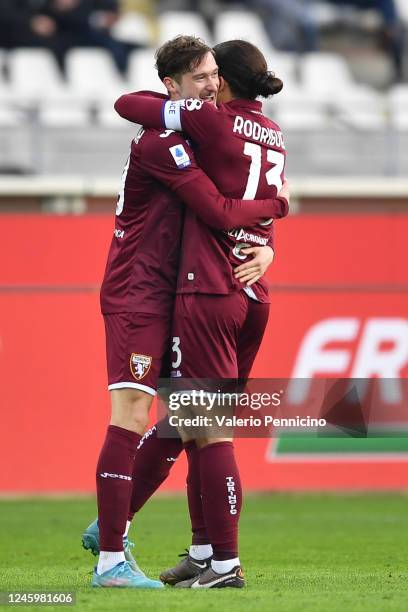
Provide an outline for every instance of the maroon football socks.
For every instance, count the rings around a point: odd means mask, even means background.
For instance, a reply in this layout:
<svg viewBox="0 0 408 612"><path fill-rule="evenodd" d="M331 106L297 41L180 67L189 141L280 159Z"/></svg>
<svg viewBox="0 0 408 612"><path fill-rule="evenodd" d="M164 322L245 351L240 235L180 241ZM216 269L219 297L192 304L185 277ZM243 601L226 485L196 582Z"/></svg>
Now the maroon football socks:
<svg viewBox="0 0 408 612"><path fill-rule="evenodd" d="M139 511L167 477L175 461L183 449L183 446L180 438L166 438L158 437L160 423L152 428L144 435L137 448L133 471L133 483L128 520L131 521L135 513Z"/></svg>
<svg viewBox="0 0 408 612"><path fill-rule="evenodd" d="M234 448L232 442L218 442L204 447L199 451L202 505L208 536L213 548L213 561L224 561L238 557L238 525L242 501L242 491L239 473L234 454Z"/></svg>
<svg viewBox="0 0 408 612"><path fill-rule="evenodd" d="M111 552L123 551L123 535L125 530L132 490L132 477L136 448L141 439L141 435L117 426L110 425L107 430L105 441L100 454L97 466L96 479L98 506L98 514L100 538L100 550Z"/></svg>
<svg viewBox="0 0 408 612"><path fill-rule="evenodd" d="M187 483L187 492L188 504L192 530L192 545L206 545L210 542L205 525L202 505L201 490L200 465L200 452L196 445L195 441L190 441L184 445L187 457L188 466Z"/></svg>

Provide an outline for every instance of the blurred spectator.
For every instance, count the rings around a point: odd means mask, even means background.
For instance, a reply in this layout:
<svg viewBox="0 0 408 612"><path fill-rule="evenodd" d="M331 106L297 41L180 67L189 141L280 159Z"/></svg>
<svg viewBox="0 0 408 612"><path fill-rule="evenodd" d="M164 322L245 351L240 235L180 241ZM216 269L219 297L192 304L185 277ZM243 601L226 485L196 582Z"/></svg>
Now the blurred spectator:
<svg viewBox="0 0 408 612"><path fill-rule="evenodd" d="M324 0L327 2L336 5L345 5L357 7L359 9L370 9L375 10L381 15L383 23L383 37L385 49L389 52L393 61L397 80L401 80L403 76L404 35L404 30L402 22L399 15L395 0Z"/></svg>
<svg viewBox="0 0 408 612"><path fill-rule="evenodd" d="M221 0L159 0L158 5L159 12L179 10L196 12L200 13L211 28L212 26L217 14L222 10L228 8L227 3L228 0L219 1ZM233 1L234 7L238 6L236 0Z"/></svg>
<svg viewBox="0 0 408 612"><path fill-rule="evenodd" d="M52 51L63 70L66 51L73 47L101 47L107 49L112 55L119 70L124 72L126 68L128 51L134 46L115 40L110 33L110 29L120 13L118 0L0 0L0 46L7 48L24 47L45 47Z"/></svg>
<svg viewBox="0 0 408 612"><path fill-rule="evenodd" d="M259 12L264 19L265 25L273 45L278 49L301 52L317 50L318 46L318 32L313 10L314 0L246 0L246 6L250 6ZM404 33L402 22L399 17L395 0L324 0L338 7L348 5L362 10L367 9L376 10L380 15L384 24L382 30L384 46L386 50L391 56L395 69L396 78L400 81L403 77Z"/></svg>
<svg viewBox="0 0 408 612"><path fill-rule="evenodd" d="M264 21L267 32L274 47L281 50L288 51L307 52L316 50L318 46L318 30L313 11L313 0L247 0L246 4L260 13Z"/></svg>
<svg viewBox="0 0 408 612"><path fill-rule="evenodd" d="M314 0L245 0L244 4L249 9L255 10L261 15L273 46L281 50L303 52L318 50L318 29L314 12ZM397 80L401 80L403 76L404 42L404 30L402 22L399 16L395 0L323 0L338 7L348 5L362 10L367 9L376 10L380 15L384 24L382 29L384 47L391 56L394 66ZM225 4L229 0L224 0Z"/></svg>

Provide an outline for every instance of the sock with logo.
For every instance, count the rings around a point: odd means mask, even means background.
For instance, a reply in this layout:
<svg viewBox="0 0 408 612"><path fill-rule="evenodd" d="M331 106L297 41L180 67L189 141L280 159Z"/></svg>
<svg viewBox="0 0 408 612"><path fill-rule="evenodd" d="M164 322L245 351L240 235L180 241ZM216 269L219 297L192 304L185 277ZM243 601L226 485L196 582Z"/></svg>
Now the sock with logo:
<svg viewBox="0 0 408 612"><path fill-rule="evenodd" d="M170 438L158 437L158 432L163 431L160 426L167 418L161 421L146 432L137 447L136 456L133 471L133 485L128 519L132 520L135 513L139 511L167 477L175 461L182 451L183 446L180 438Z"/></svg>
<svg viewBox="0 0 408 612"><path fill-rule="evenodd" d="M197 553L199 552L197 546L202 545L208 546L210 543L205 524L202 504L201 489L200 466L200 452L196 445L195 441L191 441L184 444L188 464L187 485L187 491L188 505L191 523L192 533L192 543ZM196 559L208 558L212 553L205 557L199 557L192 555Z"/></svg>
<svg viewBox="0 0 408 612"><path fill-rule="evenodd" d="M100 454L97 466L96 479L98 510L98 519L100 538L100 550L106 552L123 552L123 535L125 531L129 508L130 499L132 491L132 475L137 445L142 437L138 434L117 426L110 425L107 430L105 441Z"/></svg>
<svg viewBox="0 0 408 612"><path fill-rule="evenodd" d="M218 442L204 447L199 451L200 459L200 469L202 500L203 513L208 534L213 550L213 561L237 560L238 556L238 525L242 501L242 490L238 467L235 460L233 442Z"/></svg>

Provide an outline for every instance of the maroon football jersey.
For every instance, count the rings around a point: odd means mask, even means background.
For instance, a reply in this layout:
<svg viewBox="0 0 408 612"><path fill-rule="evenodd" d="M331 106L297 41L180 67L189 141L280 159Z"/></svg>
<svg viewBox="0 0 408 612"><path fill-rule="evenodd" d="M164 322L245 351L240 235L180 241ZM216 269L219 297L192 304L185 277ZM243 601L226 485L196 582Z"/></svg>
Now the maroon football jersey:
<svg viewBox="0 0 408 612"><path fill-rule="evenodd" d="M182 221L182 200L206 222L218 228L229 228L234 221L246 223L254 217L260 222L269 214L282 216L288 207L284 199L256 200L249 209L245 201L223 197L212 182L197 165L193 152L183 136L170 130L141 130L131 144L131 151L123 172L121 190L117 202L115 228L101 291L101 306L103 314L129 312L137 312L168 315L172 307L176 285Z"/></svg>
<svg viewBox="0 0 408 612"><path fill-rule="evenodd" d="M141 129L131 145L131 151L123 172L121 190L118 197L114 233L108 257L105 274L101 289L101 309L104 314L126 312L140 312L166 315L172 307L177 273L182 220L182 209L177 196L156 179L152 173L146 171L142 158L143 149L157 142L157 132L152 130L145 131ZM174 178L181 182L186 180L186 175L180 173ZM158 168L160 168L160 148L157 146Z"/></svg>
<svg viewBox="0 0 408 612"><path fill-rule="evenodd" d="M263 115L261 102L238 99L222 105L218 108L202 101L193 99L176 101L150 98L144 92L120 97L115 107L120 114L130 120L154 126L163 125L169 129L182 130L197 144L195 152L198 163L217 186L223 194L248 200L248 207L252 198L276 197L283 183L286 153L282 133L278 125ZM240 250L246 246L263 246L272 242L272 221L251 223L247 226L236 226L230 231L215 231L202 223L190 209L186 215L183 236L183 244L178 281L178 291L223 294L242 288L242 284L233 277L233 268L247 260ZM267 285L262 279L252 287L257 298L261 301L267 301Z"/></svg>

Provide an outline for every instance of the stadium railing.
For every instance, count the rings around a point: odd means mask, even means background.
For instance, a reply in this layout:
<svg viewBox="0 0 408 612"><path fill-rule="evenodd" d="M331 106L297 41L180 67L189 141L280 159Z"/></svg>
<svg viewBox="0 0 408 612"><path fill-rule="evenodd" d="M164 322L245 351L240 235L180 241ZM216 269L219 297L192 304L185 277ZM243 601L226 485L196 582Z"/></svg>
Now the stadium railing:
<svg viewBox="0 0 408 612"><path fill-rule="evenodd" d="M16 210L62 214L82 214L88 212L111 212L118 192L118 180L110 178L71 176L51 176L25 177L3 176L0 180L0 213ZM323 177L296 178L290 179L291 197L291 215L300 211L319 210L329 213L341 208L350 212L370 211L380 208L386 211L408 210L408 178L356 177Z"/></svg>

